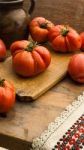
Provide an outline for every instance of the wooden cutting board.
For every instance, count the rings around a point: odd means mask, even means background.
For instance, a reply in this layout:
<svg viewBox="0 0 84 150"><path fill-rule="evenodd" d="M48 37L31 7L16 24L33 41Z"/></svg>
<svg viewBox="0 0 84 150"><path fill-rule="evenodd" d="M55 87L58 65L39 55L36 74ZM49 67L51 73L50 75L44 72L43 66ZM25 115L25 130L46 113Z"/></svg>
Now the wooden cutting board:
<svg viewBox="0 0 84 150"><path fill-rule="evenodd" d="M21 100L22 101L29 101L37 99L37 98L45 92L52 87L62 79L65 75L67 71L67 67L69 60L71 56L71 54L60 54L56 53L51 50L51 52L52 58L51 63L47 70L39 75L35 77L29 78L23 78L15 74L15 73L12 68L12 58L10 57L7 58L5 62L1 63L0 64L0 77L3 78L7 79L9 81L13 82L15 86L16 90L17 99Z"/></svg>

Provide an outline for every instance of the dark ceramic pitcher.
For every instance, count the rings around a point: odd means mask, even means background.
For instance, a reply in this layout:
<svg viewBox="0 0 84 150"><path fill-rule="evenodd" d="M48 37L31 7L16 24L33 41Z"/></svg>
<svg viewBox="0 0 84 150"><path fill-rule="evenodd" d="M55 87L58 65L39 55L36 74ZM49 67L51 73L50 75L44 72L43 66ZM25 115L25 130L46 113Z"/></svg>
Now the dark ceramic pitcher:
<svg viewBox="0 0 84 150"><path fill-rule="evenodd" d="M35 1L34 0L30 0L31 3L28 13L24 11L23 6L23 4L24 0L0 0L0 38L6 43L7 47L10 46L11 43L16 40L27 39L28 37L29 32L28 29L28 25L30 20L30 16L34 9L35 3Z"/></svg>

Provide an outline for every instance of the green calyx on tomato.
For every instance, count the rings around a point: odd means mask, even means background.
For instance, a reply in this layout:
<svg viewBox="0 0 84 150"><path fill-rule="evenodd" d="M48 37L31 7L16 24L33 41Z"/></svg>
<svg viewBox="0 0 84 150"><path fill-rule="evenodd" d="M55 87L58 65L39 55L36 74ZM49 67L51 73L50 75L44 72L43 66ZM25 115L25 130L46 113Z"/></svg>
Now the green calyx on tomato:
<svg viewBox="0 0 84 150"><path fill-rule="evenodd" d="M37 42L33 42L35 41L31 42L30 43L25 49L25 51L32 52L33 49L37 46Z"/></svg>
<svg viewBox="0 0 84 150"><path fill-rule="evenodd" d="M67 35L69 31L68 27L66 26L65 25L64 30L63 28L61 32L62 36L67 36Z"/></svg>
<svg viewBox="0 0 84 150"><path fill-rule="evenodd" d="M41 25L39 22L39 24L40 28L45 29L47 29L48 23L46 21L45 23L41 23Z"/></svg>
<svg viewBox="0 0 84 150"><path fill-rule="evenodd" d="M4 85L4 83L5 79L0 79L0 87L3 87Z"/></svg>

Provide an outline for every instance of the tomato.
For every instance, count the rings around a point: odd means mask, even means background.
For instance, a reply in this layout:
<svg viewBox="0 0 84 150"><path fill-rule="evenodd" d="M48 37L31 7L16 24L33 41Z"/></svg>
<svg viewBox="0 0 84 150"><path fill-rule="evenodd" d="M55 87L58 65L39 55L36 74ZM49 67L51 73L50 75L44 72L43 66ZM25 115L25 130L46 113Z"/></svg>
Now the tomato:
<svg viewBox="0 0 84 150"><path fill-rule="evenodd" d="M80 83L84 83L84 55L82 52L81 54L77 54L73 55L69 63L68 68L68 72L73 80L74 80Z"/></svg>
<svg viewBox="0 0 84 150"><path fill-rule="evenodd" d="M17 50L22 50L26 48L29 44L30 42L26 40L22 40L20 41L16 41L12 43L10 47L11 53L12 55L16 53L15 52L19 51Z"/></svg>
<svg viewBox="0 0 84 150"><path fill-rule="evenodd" d="M24 41L17 41L12 44L10 48L11 52L13 56L12 60L13 66L14 69L16 73L24 77L30 77L38 74L44 71L49 65L51 60L51 56L50 53L47 48L46 48L42 46L40 46L33 42L26 41L22 40Z"/></svg>
<svg viewBox="0 0 84 150"><path fill-rule="evenodd" d="M37 17L35 18L31 21L29 26L30 32L31 35L33 40L39 42L39 43L44 42L46 42L48 39L48 33L49 31L54 25L52 22L42 17Z"/></svg>
<svg viewBox="0 0 84 150"><path fill-rule="evenodd" d="M84 33L83 31L80 35L82 41L81 50L84 51Z"/></svg>
<svg viewBox="0 0 84 150"><path fill-rule="evenodd" d="M3 61L5 59L6 55L6 47L3 41L0 39L0 61Z"/></svg>
<svg viewBox="0 0 84 150"><path fill-rule="evenodd" d="M15 90L13 85L7 81L3 79L1 80L0 81L0 113L6 113L14 106L15 100Z"/></svg>
<svg viewBox="0 0 84 150"><path fill-rule="evenodd" d="M48 38L53 48L56 52L62 52L62 53L75 51L79 49L80 49L81 45L81 39L79 34L72 28L68 26L61 25L57 25L54 27L49 31Z"/></svg>

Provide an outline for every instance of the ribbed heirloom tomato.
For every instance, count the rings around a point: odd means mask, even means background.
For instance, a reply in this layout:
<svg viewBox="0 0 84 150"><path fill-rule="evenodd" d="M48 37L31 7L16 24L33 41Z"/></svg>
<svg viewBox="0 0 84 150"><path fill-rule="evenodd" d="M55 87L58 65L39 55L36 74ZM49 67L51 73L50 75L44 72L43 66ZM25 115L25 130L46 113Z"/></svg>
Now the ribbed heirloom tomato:
<svg viewBox="0 0 84 150"><path fill-rule="evenodd" d="M1 80L0 81L0 114L3 113L8 113L6 112L10 111L10 109L14 106L15 100L15 89L13 85L14 84L12 84L7 81L3 79Z"/></svg>
<svg viewBox="0 0 84 150"><path fill-rule="evenodd" d="M68 26L62 25L57 25L54 27L49 31L48 38L53 48L56 52L62 52L62 53L75 51L79 49L80 49L81 45L81 39L79 34L72 28Z"/></svg>
<svg viewBox="0 0 84 150"><path fill-rule="evenodd" d="M68 68L68 72L73 80L74 80L80 83L84 83L84 55L82 52L81 54L77 54L73 55L69 63Z"/></svg>
<svg viewBox="0 0 84 150"><path fill-rule="evenodd" d="M54 25L52 22L42 17L37 17L33 19L30 23L29 27L31 36L32 36L33 40L39 42L39 43L44 42L46 42L48 39L48 33L49 31Z"/></svg>
<svg viewBox="0 0 84 150"><path fill-rule="evenodd" d="M3 61L5 59L6 55L6 47L3 41L0 39L0 61Z"/></svg>
<svg viewBox="0 0 84 150"><path fill-rule="evenodd" d="M47 48L46 48L42 46L37 45L35 42L31 42L24 40L20 41L17 41L12 44L10 48L11 52L13 56L12 60L13 66L14 69L16 73L24 77L30 77L38 74L44 71L49 65L51 60L51 56L50 53Z"/></svg>

